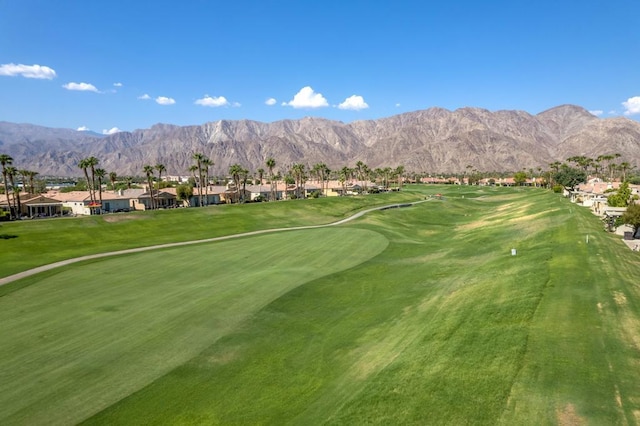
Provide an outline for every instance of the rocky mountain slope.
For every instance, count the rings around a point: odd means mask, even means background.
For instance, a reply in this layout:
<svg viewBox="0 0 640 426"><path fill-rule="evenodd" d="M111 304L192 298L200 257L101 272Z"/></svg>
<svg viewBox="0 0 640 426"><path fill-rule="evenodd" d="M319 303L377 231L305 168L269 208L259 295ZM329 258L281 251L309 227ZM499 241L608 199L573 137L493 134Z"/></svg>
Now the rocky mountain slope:
<svg viewBox="0 0 640 426"><path fill-rule="evenodd" d="M621 153L625 161L640 167L640 123L624 118L599 119L580 107L564 105L533 115L520 111L492 111L476 108L464 108L453 111L437 108L407 113L376 120L358 121L347 124L320 118L308 118L265 123L248 120L210 122L199 126L181 126L158 124L148 129L117 133L106 138L68 129L53 129L30 125L0 122L0 153L10 154L18 167L37 171L42 174L77 176L81 174L77 164L80 159L92 155L100 159L101 168L123 175L141 175L144 164L165 164L168 174L187 175L193 152L202 152L214 161L213 174L224 175L231 164L238 163L252 171L264 166L265 158L274 157L278 170L299 162L309 166L322 161L334 170L363 161L371 168L403 165L407 171L426 172L461 172L469 165L480 171L510 171L540 167L547 168L549 163L577 155L596 157L602 154Z"/></svg>

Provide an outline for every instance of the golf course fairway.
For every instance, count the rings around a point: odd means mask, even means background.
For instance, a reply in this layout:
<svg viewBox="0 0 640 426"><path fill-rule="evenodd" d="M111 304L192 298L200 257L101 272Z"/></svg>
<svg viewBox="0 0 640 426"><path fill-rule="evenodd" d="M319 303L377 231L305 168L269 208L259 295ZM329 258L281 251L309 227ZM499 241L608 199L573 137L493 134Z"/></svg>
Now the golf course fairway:
<svg viewBox="0 0 640 426"><path fill-rule="evenodd" d="M638 424L640 412L640 259L587 210L542 189L413 186L404 188L402 198L427 201L407 207L373 211L350 222L331 227L286 231L85 261L25 278L0 288L0 424L277 424L489 424ZM286 227L288 213L295 211L295 227L303 223L305 202L252 205L256 229L263 214L274 227ZM313 207L314 220L326 223L327 211L339 211L340 200L322 200ZM27 235L16 232L16 247L28 247ZM209 210L222 217L233 210ZM360 210L368 208L365 198L358 200ZM94 221L95 228L116 227Z"/></svg>

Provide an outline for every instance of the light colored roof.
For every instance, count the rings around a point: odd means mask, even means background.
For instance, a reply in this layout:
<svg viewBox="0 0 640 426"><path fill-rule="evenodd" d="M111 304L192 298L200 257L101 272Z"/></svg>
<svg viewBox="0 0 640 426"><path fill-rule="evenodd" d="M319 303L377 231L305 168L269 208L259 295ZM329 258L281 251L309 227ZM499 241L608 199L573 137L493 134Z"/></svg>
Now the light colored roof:
<svg viewBox="0 0 640 426"><path fill-rule="evenodd" d="M58 200L62 202L68 202L73 201L80 202L89 201L90 199L89 191L77 191L65 192L53 191L49 191L43 195L50 198Z"/></svg>

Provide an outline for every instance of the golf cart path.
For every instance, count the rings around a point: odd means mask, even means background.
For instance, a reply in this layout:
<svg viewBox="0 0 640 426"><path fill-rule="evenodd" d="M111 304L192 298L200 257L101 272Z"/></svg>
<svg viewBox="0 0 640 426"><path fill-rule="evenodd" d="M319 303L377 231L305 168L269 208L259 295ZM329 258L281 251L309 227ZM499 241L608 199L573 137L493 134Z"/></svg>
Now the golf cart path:
<svg viewBox="0 0 640 426"><path fill-rule="evenodd" d="M326 224L301 226L285 228L274 228L210 238L149 246L95 254L68 259L34 268L2 278L0 278L0 286L7 284L14 281L63 266L87 260L95 259L126 254L137 253L164 248L169 248L220 241L230 239L269 233L287 231L310 229L340 225L360 217L372 211L411 206L428 201L430 199L420 200L421 201L388 205L364 210L344 219L334 222Z"/></svg>

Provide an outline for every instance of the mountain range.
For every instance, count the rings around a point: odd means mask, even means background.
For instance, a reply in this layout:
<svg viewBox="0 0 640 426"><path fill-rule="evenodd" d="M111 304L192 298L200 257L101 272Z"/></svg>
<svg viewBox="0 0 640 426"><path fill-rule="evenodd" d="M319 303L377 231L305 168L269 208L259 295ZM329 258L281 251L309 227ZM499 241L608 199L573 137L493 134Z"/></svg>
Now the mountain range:
<svg viewBox="0 0 640 426"><path fill-rule="evenodd" d="M224 120L189 126L157 124L148 129L117 133L106 136L69 129L50 128L27 124L0 122L0 153L12 156L16 167L36 171L42 175L81 176L77 163L83 158L95 155L100 161L100 166L109 172L114 171L119 175L142 175L143 165L164 164L169 175L187 175L195 152L203 153L215 162L211 170L213 175L226 175L230 165L237 163L253 172L265 167L265 160L269 157L276 159L276 169L281 170L296 162L310 166L323 161L331 170L353 165L361 160L371 168L404 166L408 172L446 173L463 171L469 165L480 171L512 171L540 167L547 170L549 164L576 155L583 155L594 158L600 155L617 153L634 166L640 166L640 123L623 117L600 119L579 106L562 105L534 115L521 111L490 111L478 108L463 108L451 111L437 107L383 118L346 123L311 117L267 123L248 120Z"/></svg>

